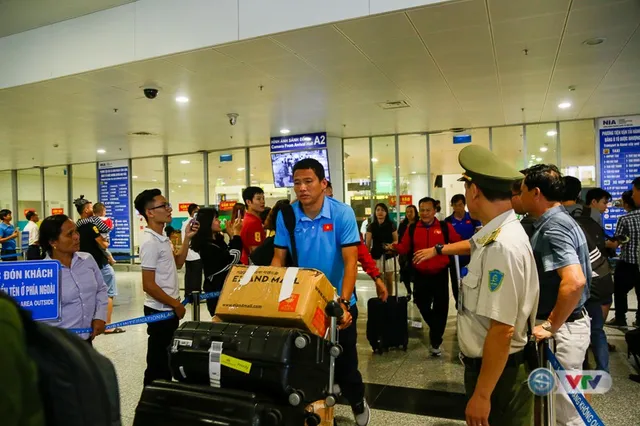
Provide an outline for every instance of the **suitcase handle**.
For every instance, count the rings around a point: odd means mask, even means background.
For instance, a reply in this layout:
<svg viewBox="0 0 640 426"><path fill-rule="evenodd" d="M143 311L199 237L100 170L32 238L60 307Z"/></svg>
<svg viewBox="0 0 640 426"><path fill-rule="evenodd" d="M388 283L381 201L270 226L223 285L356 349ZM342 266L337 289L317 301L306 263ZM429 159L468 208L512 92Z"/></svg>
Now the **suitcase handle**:
<svg viewBox="0 0 640 426"><path fill-rule="evenodd" d="M338 343L338 320L344 315L344 311L338 302L334 301L330 301L327 305L325 309L326 314L330 317L330 352L329 380L327 392L327 396L325 400L326 407L333 407L337 402L337 396L335 390L335 359L342 353L342 349Z"/></svg>

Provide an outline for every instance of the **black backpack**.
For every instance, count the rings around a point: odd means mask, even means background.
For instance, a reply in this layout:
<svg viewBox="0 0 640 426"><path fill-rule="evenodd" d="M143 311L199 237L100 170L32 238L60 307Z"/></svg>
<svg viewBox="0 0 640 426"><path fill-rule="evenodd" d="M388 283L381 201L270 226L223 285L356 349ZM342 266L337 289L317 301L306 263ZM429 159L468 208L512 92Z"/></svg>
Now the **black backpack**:
<svg viewBox="0 0 640 426"><path fill-rule="evenodd" d="M607 299L614 292L614 287L612 270L607 258L606 240L604 230L591 216L591 208L581 206L570 213L582 230L586 238L592 270L592 278L590 290L590 300L599 301Z"/></svg>
<svg viewBox="0 0 640 426"><path fill-rule="evenodd" d="M120 400L116 373L111 361L99 353L79 337L64 330L34 321L29 312L19 307L16 302L0 290L0 297L11 301L20 312L26 337L27 352L38 368L38 384L47 426L120 426Z"/></svg>
<svg viewBox="0 0 640 426"><path fill-rule="evenodd" d="M290 236L291 246L293 253L289 252L287 258L287 266L297 266L297 250L294 235L296 222L295 218L295 214L291 205L284 204L280 210L283 216L283 220ZM266 240L249 255L252 265L267 266L271 265L275 250L274 243L275 236L272 236L265 239Z"/></svg>

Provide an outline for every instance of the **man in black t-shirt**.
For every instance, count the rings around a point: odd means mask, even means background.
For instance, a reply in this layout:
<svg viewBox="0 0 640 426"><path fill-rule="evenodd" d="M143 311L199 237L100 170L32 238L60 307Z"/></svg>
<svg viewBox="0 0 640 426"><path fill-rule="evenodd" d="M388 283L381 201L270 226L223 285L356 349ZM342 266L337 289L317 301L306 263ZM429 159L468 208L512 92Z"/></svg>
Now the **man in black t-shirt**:
<svg viewBox="0 0 640 426"><path fill-rule="evenodd" d="M80 251L91 254L101 270L108 264L108 260L104 250L108 248L109 244L101 234L110 232L109 227L97 217L93 215L93 204L82 196L73 202L81 218L77 222L77 227L80 238Z"/></svg>

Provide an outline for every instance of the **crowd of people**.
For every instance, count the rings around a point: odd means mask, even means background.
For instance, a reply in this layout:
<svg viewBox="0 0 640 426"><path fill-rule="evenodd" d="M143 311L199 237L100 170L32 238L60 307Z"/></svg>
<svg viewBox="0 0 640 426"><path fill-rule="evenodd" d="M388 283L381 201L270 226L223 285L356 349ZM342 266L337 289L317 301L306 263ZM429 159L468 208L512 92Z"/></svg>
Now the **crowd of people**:
<svg viewBox="0 0 640 426"><path fill-rule="evenodd" d="M397 295L395 283L397 273L429 328L430 353L440 357L450 302L449 281L456 308L458 341L465 370L465 385L469 401L465 412L468 424L501 424L499 418L510 418L510 424L528 424L532 415L533 397L526 385L531 336L538 340L555 338L557 358L566 369L582 369L588 347L592 346L597 370L609 371L609 349L603 327L614 299L616 310L610 325L626 327L627 293L633 288L640 294L638 251L640 235L640 177L620 201L628 214L621 216L614 236L604 234L601 217L612 200L610 194L599 188L590 190L582 204L580 180L562 175L554 165L536 165L520 173L483 148L469 146L460 155L465 192L451 198L452 215L444 218L438 201L426 196L407 208L398 227L385 204L378 204L362 236L351 207L334 199L331 184L325 177L323 166L316 159L301 159L292 168L296 201L280 200L269 210L261 187L247 187L225 227L216 208L191 204L181 230L182 246L177 252L171 242L172 206L158 189L145 190L135 197L134 207L147 223L140 251L145 316L173 310L175 317L147 324L148 344L144 385L158 379L171 379L167 349L186 310L181 302L177 270L185 266L185 296L195 291L219 292L233 264L310 267L323 271L336 289L344 314L338 335L343 351L336 364L336 379L351 406L357 426L367 425L371 416L358 367L356 282L358 262L374 282L379 299ZM64 215L49 216L38 226L37 212L27 213L29 238L28 259L54 259L62 264L61 288L62 300L61 320L50 324L64 328L88 328L93 331L81 335L89 344L110 322L117 289L114 260L108 249L112 224L101 203L93 204L82 196L74 201L80 218L76 223ZM3 261L14 260L19 230L13 227L11 211L1 210L0 227ZM577 424L581 421L567 394L559 394L556 417L559 424ZM617 248L622 249L613 279L595 275L595 259L613 257ZM294 236L284 220L289 213L295 220ZM211 316L216 312L217 298L206 300ZM109 333L125 332L117 327Z"/></svg>

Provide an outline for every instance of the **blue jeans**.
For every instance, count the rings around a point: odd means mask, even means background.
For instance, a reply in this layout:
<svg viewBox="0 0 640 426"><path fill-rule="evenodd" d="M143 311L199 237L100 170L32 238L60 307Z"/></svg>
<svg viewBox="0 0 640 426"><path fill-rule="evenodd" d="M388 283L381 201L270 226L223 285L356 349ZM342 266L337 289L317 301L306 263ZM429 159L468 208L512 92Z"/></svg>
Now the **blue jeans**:
<svg viewBox="0 0 640 426"><path fill-rule="evenodd" d="M598 370L609 372L609 352L607 340L604 330L604 320L601 301L594 301L590 300L584 305L591 319L591 329L590 336L591 346L594 356L597 371Z"/></svg>
<svg viewBox="0 0 640 426"><path fill-rule="evenodd" d="M117 295L116 278L115 271L111 265L107 264L101 270L102 275L105 282L107 286L107 293L108 297L112 298Z"/></svg>

